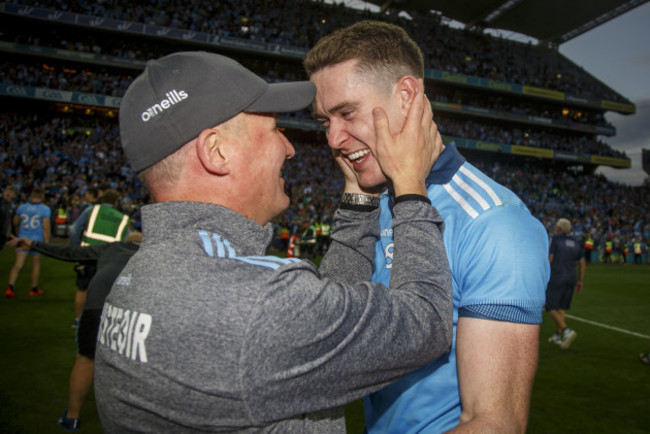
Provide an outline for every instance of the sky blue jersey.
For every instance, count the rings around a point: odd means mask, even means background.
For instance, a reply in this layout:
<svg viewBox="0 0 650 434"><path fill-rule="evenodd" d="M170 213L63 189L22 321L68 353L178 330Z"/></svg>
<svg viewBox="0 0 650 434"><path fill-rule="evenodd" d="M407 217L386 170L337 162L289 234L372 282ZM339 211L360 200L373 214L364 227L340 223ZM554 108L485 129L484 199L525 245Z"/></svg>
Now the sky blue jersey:
<svg viewBox="0 0 650 434"><path fill-rule="evenodd" d="M443 236L452 275L454 309L453 318L453 341L450 353L364 399L367 432L372 433L413 433L418 432L441 433L458 425L461 410L456 359L456 329L459 316L531 324L541 323L547 284L550 272L548 257L548 236L544 227L528 210L524 203L510 190L492 180L465 160L453 144L447 144L428 177L426 183L429 198L444 219L445 225ZM389 285L393 251L392 222L392 198L386 192L380 199L380 216L381 236L376 246L373 280Z"/></svg>
<svg viewBox="0 0 650 434"><path fill-rule="evenodd" d="M15 213L20 217L20 226L19 237L24 237L34 241L44 241L43 232L43 219L51 217L51 210L45 205L41 203L33 203L29 202L20 205Z"/></svg>

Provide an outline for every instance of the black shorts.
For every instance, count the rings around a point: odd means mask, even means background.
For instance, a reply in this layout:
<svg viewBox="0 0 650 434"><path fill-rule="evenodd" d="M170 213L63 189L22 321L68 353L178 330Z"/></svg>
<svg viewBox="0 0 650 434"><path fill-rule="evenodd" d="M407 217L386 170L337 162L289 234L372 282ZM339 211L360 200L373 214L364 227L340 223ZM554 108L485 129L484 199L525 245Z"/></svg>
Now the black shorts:
<svg viewBox="0 0 650 434"><path fill-rule="evenodd" d="M546 302L545 309L548 313L549 310L569 310L571 303L575 285L571 283L552 284L548 284L546 294Z"/></svg>
<svg viewBox="0 0 650 434"><path fill-rule="evenodd" d="M76 283L78 290L82 291L86 291L88 289L90 281L91 281L97 270L97 267L95 263L91 263L87 264L81 264L75 265L75 271L77 272L77 276Z"/></svg>
<svg viewBox="0 0 650 434"><path fill-rule="evenodd" d="M94 309L90 310L84 310L81 315L76 335L78 353L93 360L94 358L98 332L102 310L100 309Z"/></svg>

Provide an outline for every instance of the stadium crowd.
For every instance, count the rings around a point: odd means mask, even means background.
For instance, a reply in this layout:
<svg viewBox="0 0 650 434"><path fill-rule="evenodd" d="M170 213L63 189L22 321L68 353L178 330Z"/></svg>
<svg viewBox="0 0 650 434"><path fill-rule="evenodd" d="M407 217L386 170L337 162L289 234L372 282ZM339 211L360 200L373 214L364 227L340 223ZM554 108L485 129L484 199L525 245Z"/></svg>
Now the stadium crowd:
<svg viewBox="0 0 650 434"><path fill-rule="evenodd" d="M490 122L465 117L451 116L444 114L436 114L436 121L442 134L455 137L513 145L526 146L570 152L580 154L591 154L626 158L626 153L614 149L602 141L592 138L584 134L574 133L570 135L567 131L563 134L551 132L551 131L522 124L513 128L494 122Z"/></svg>
<svg viewBox="0 0 650 434"><path fill-rule="evenodd" d="M575 131L571 133L560 134L527 125L513 128L508 125L500 125L494 122L488 123L484 121L442 115L437 117L440 130L445 134L462 138L501 143L512 145L529 146L570 152L618 157L625 157L624 153L613 149L603 142L595 139L586 134ZM119 75L96 71L92 69L77 70L72 67L52 66L40 62L36 64L15 63L5 60L0 75L0 82L11 84L122 97L131 81L135 78L135 74L127 74ZM494 98L493 105L476 95L469 102L474 107L498 110L505 107L499 98ZM510 106L509 113L515 116L533 108L522 102L515 106ZM439 94L436 90L428 92L433 101L449 102L446 92ZM305 118L310 117L308 111L304 110L292 116ZM268 81L277 81L273 75L266 74L264 78ZM455 96L452 101L458 103L461 97Z"/></svg>
<svg viewBox="0 0 650 434"><path fill-rule="evenodd" d="M106 18L200 32L226 37L234 37L275 44L306 48L312 47L318 39L336 29L366 18L378 18L378 15L367 10L349 9L343 2L331 4L322 1L304 0L296 1L278 0L262 2L250 0L229 0L216 3L180 0L152 0L136 3L120 0L92 2L81 0L76 2L20 0L15 3ZM441 15L411 13L408 18L401 15L383 14L380 19L395 23L408 30L423 51L426 68L481 77L502 82L539 87L564 92L576 97L602 99L620 102L628 101L553 49L516 42L476 32L448 27ZM57 44L64 40L66 45L56 47L139 59L157 57L156 49L139 50L122 42L114 42L113 46L91 42L71 42L64 38L39 38L39 44ZM28 36L23 36L18 42L33 43Z"/></svg>
<svg viewBox="0 0 650 434"><path fill-rule="evenodd" d="M139 229L139 208L151 199L129 166L121 150L116 119L87 118L85 128L75 128L75 118L61 115L2 113L0 118L0 186L3 190L9 184L16 186L20 193L14 201L16 205L25 201L33 188L39 186L46 190L46 202L56 216L62 208L68 225L80 214L86 188L106 185L122 193L121 209L132 217L135 227ZM650 211L650 186L632 187L609 182L603 176L582 174L525 163L510 164L469 159L479 168L517 193L551 233L558 217L566 217L572 220L575 234L582 237L591 236L601 249L609 239L622 250L625 246L638 240L646 245L650 239L650 222L646 219ZM343 188L342 178L324 143L294 141L297 156L287 163L284 175L291 198L291 207L276 220L278 234L283 227L298 235L313 222L329 223ZM53 233L64 235L64 231L57 231L55 221Z"/></svg>

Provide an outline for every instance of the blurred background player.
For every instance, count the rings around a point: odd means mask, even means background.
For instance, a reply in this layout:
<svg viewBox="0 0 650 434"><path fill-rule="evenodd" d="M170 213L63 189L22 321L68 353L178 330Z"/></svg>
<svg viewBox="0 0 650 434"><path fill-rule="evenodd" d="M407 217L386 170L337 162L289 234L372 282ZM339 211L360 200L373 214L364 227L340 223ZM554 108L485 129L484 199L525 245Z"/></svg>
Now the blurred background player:
<svg viewBox="0 0 650 434"><path fill-rule="evenodd" d="M14 211L14 200L18 193L17 189L14 185L9 185L4 189L3 195L0 199L0 250L2 250L9 236L12 232L12 218Z"/></svg>
<svg viewBox="0 0 650 434"><path fill-rule="evenodd" d="M43 202L45 198L45 192L42 188L36 187L32 191L29 198L29 202L19 206L13 219L15 227L19 225L19 237L37 241L42 241L49 242L51 233L51 211ZM31 252L28 250L17 250L15 262L9 274L8 287L5 293L7 298L15 298L14 286L19 274L27 259L29 254L32 258L31 285L30 296L37 296L43 294L42 290L38 288L40 273L41 257L38 252Z"/></svg>
<svg viewBox="0 0 650 434"><path fill-rule="evenodd" d="M573 293L581 291L586 267L586 261L584 257L583 249L578 240L571 235L571 222L565 218L561 218L556 222L555 233L551 240L549 251L549 259L551 266L551 276L547 288L546 310L552 318L556 326L556 333L549 338L549 342L559 345L563 349L567 349L577 337L577 333L567 326L565 311L570 309ZM576 281L576 262L579 267L579 277Z"/></svg>

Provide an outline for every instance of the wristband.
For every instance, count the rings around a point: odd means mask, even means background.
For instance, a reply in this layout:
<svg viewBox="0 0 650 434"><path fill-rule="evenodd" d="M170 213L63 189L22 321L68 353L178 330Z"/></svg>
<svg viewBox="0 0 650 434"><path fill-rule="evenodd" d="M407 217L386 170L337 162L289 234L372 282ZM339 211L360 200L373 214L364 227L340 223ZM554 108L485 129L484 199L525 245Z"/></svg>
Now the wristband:
<svg viewBox="0 0 650 434"><path fill-rule="evenodd" d="M368 212L377 209L379 205L379 197L365 194L353 193L343 193L340 203L340 208L343 209Z"/></svg>
<svg viewBox="0 0 650 434"><path fill-rule="evenodd" d="M405 194L397 197L396 196L393 202L395 206L399 203L409 201L417 201L424 202L430 204L432 204L431 203L430 199L426 196L417 194Z"/></svg>

